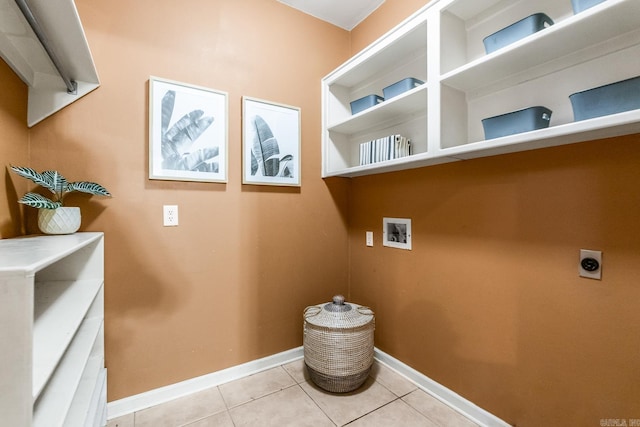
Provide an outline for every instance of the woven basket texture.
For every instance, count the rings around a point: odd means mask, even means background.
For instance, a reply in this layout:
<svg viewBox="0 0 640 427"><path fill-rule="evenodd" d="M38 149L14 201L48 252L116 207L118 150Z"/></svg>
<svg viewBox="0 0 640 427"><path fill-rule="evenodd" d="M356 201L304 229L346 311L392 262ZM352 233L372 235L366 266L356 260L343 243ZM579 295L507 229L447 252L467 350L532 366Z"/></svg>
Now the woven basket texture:
<svg viewBox="0 0 640 427"><path fill-rule="evenodd" d="M375 320L373 311L369 308L350 303L351 309L343 312L331 312L325 309L325 303L320 305L307 307L304 312L304 336L303 340L304 358L310 377L315 384L327 391L341 393L352 391L361 386L366 380L373 362Z"/></svg>
<svg viewBox="0 0 640 427"><path fill-rule="evenodd" d="M365 382L369 374L371 367L360 373L354 375L343 377L339 377L331 375L326 375L311 368L307 365L307 369L310 377L314 383L323 389L335 393L346 393L357 389Z"/></svg>

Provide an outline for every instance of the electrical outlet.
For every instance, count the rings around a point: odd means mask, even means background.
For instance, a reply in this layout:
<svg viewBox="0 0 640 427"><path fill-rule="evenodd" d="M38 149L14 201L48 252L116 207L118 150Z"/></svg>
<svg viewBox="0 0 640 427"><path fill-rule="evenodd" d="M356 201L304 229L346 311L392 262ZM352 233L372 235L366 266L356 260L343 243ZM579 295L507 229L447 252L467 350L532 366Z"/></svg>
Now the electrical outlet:
<svg viewBox="0 0 640 427"><path fill-rule="evenodd" d="M164 226L178 226L178 205L163 205L163 222Z"/></svg>
<svg viewBox="0 0 640 427"><path fill-rule="evenodd" d="M579 276L594 279L600 280L602 272L602 253L603 252L599 251L580 249Z"/></svg>

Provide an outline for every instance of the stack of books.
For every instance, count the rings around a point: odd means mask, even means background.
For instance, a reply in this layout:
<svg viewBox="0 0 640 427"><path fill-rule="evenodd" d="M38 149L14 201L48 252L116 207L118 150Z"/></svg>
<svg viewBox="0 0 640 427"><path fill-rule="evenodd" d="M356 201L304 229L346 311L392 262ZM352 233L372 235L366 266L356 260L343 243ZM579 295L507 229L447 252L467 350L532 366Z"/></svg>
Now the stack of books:
<svg viewBox="0 0 640 427"><path fill-rule="evenodd" d="M411 154L411 147L410 140L402 135L396 134L374 140L368 141L360 144L359 165L365 165L385 161L408 156Z"/></svg>

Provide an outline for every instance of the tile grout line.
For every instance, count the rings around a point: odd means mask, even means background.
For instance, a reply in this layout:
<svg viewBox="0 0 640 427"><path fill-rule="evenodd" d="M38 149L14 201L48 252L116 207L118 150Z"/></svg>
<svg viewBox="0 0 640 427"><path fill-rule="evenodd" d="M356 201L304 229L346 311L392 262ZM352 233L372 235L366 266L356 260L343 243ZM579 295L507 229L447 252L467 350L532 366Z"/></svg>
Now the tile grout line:
<svg viewBox="0 0 640 427"><path fill-rule="evenodd" d="M329 419L334 425L338 427L342 427L347 426L364 417L394 402L401 399L409 393L404 394L403 396L399 396L382 383L377 380L377 378L370 374L367 376L391 393L395 398L375 408L364 414L363 414L348 422L339 426L335 423L316 401L311 395L304 390L304 388L300 387L303 391L311 400ZM420 413L414 408L410 405L405 402L409 407L415 411L424 418L427 418ZM307 383L312 384L312 382L306 380L303 382Z"/></svg>
<svg viewBox="0 0 640 427"><path fill-rule="evenodd" d="M270 369L275 369L279 368L283 370L293 382L293 384L287 386L260 396L230 407L224 394L220 389L220 385L214 386L218 391L225 406L225 409L208 415L204 417L192 420L185 424L181 424L179 427L187 427L192 424L199 422L212 416L226 412L235 427L235 423L230 410L242 407L242 406L259 400L295 386L299 386L299 384L296 380L284 367L284 365L280 365ZM134 427L135 427L135 412L134 414Z"/></svg>
<svg viewBox="0 0 640 427"><path fill-rule="evenodd" d="M283 365L283 369L290 375L296 384L302 391L313 403L321 412L334 426L338 427L337 425L329 416L319 405L312 396L307 393L305 389L301 386L301 383L296 380L293 376ZM303 361L303 365L302 369L303 373L306 369L306 366ZM307 383L308 381L304 378L304 374L303 376L303 382Z"/></svg>
<svg viewBox="0 0 640 427"><path fill-rule="evenodd" d="M277 369L279 368L285 372L293 382L293 384L288 385L276 390L267 393L263 395L259 396L238 404L234 406L229 406L224 396L224 393L220 390L220 386L227 384L227 383L216 386L222 398L226 408L228 411L258 400L271 395L290 388L298 384L296 380L291 375L284 367L284 365L278 365L267 370ZM248 376L244 378L248 378L252 376L257 375L263 372L266 372L266 370Z"/></svg>
<svg viewBox="0 0 640 427"><path fill-rule="evenodd" d="M349 425L373 413L383 408L400 399L396 394L396 398L360 416L352 420L347 423L342 425L341 427L344 427Z"/></svg>
<svg viewBox="0 0 640 427"><path fill-rule="evenodd" d="M297 381L297 379L283 366L283 368L289 375L294 381L295 383L300 389L313 403L329 421L336 427L338 427L337 425L322 408L309 393L307 393L305 389L300 385L303 383L308 383L309 381L303 377L302 383ZM304 372L307 369L303 362L302 372Z"/></svg>
<svg viewBox="0 0 640 427"><path fill-rule="evenodd" d="M373 380L386 389L391 393L397 397L389 402L355 419L344 425L346 426L365 416L370 414L390 404L399 400L405 404L419 416L427 420L431 423L435 425L439 425L440 423L423 414L416 408L409 403L403 400L403 398L420 389L417 384L404 376L393 371L394 373L399 375L403 377L412 384L416 387L416 388L401 395L401 396L393 391L382 382L377 380L377 378L371 375L370 376Z"/></svg>
<svg viewBox="0 0 640 427"><path fill-rule="evenodd" d="M301 383L296 384L298 385L303 392L313 403L323 414L334 426L339 427L330 417L322 408L310 394L300 385ZM305 379L304 383L308 382Z"/></svg>
<svg viewBox="0 0 640 427"><path fill-rule="evenodd" d="M295 383L284 387L277 390L271 391L265 394L258 397L252 398L249 400L236 405L232 407L227 407L226 411L232 411L230 410L236 409L245 405L262 399L270 396L299 385L298 383ZM225 404L226 406L226 401Z"/></svg>
<svg viewBox="0 0 640 427"><path fill-rule="evenodd" d="M394 396L393 399L343 424L338 425L320 405L319 402L301 386L306 383L313 386L312 381L304 376L305 366L302 367L302 380L298 383L298 370L292 372L285 368L285 364L277 365L270 369L278 369L285 372L288 379L293 383L255 398L253 398L237 405L230 407L225 396L220 387L221 385L214 386L221 398L225 409L207 415L180 425L180 427L186 427L221 413L225 413L233 425L237 426L230 412L245 405L273 395L296 386L311 400L316 408L328 419L331 424L337 427L347 426L399 400L400 400L418 415L431 423L435 425L440 425L438 421L431 418L426 414L423 413L408 402L404 401L404 398L417 391L427 392L414 381L381 361L377 360L375 362L387 368L392 372L410 382L415 388L409 391L397 393L393 391L391 386L378 379L380 372L372 373L367 376L373 383L377 383ZM133 426L136 427L139 410L133 412ZM468 420L473 421L443 402L440 402Z"/></svg>

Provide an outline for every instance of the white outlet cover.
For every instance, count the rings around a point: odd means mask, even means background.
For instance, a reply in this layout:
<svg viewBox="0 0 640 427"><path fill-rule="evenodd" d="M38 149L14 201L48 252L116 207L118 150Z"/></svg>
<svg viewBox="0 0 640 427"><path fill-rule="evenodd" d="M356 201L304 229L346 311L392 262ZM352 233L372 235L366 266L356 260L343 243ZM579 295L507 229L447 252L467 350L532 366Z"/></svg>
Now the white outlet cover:
<svg viewBox="0 0 640 427"><path fill-rule="evenodd" d="M371 231L366 231L366 246L372 247L373 245L373 232Z"/></svg>
<svg viewBox="0 0 640 427"><path fill-rule="evenodd" d="M163 205L163 226L178 226L178 205Z"/></svg>

